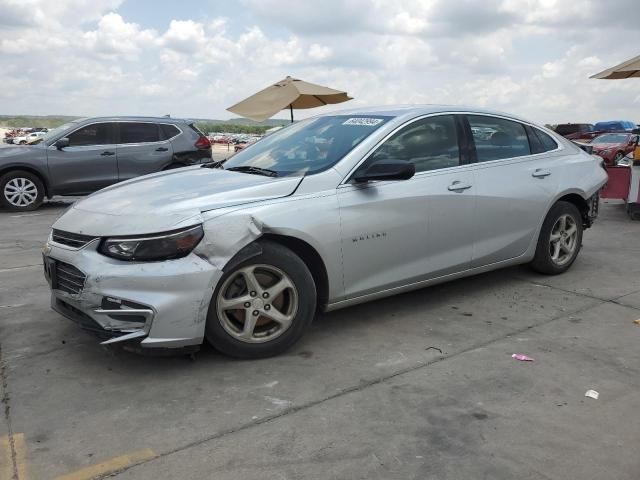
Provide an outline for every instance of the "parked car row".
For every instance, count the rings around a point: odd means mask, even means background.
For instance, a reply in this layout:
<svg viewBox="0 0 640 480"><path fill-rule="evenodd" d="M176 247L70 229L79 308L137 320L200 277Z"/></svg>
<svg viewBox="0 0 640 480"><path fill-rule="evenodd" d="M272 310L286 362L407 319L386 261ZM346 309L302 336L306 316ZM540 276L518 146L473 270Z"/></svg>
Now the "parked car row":
<svg viewBox="0 0 640 480"><path fill-rule="evenodd" d="M158 118L140 117L104 117L75 120L50 131L25 146L8 147L0 149L0 206L20 211L37 209L45 197L56 195L82 195L94 192L110 185L142 175L211 161L211 145L208 139L191 121L162 117Z"/></svg>
<svg viewBox="0 0 640 480"><path fill-rule="evenodd" d="M594 124L582 123L574 123L558 124L555 128L555 132L571 140L586 141L590 141L600 135L607 133L631 133L639 129L638 125L631 121L618 120L612 121L605 121Z"/></svg>
<svg viewBox="0 0 640 480"><path fill-rule="evenodd" d="M25 145L34 142L45 135L48 131L48 129L43 127L37 127L35 128L13 129L6 133L3 141L8 144Z"/></svg>
<svg viewBox="0 0 640 480"><path fill-rule="evenodd" d="M244 134L218 133L209 133L208 137L212 143L225 144L233 144L235 145L243 143L251 143L258 140L262 135Z"/></svg>

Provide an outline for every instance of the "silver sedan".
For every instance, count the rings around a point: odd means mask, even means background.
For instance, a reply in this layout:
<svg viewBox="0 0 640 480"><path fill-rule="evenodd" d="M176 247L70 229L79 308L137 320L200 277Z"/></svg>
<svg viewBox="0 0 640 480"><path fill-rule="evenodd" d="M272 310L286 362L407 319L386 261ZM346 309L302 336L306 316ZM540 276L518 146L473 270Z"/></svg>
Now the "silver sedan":
<svg viewBox="0 0 640 480"><path fill-rule="evenodd" d="M579 254L584 229L591 225L597 213L598 191L608 179L599 160L547 129L511 115L491 111L441 106L354 109L297 122L263 139L225 161L145 176L107 188L76 203L55 223L44 252L45 274L52 288L52 308L104 339L104 343L132 344L142 348L177 348L198 346L206 339L225 354L248 359L282 353L301 337L318 311L327 311L469 275L517 264L527 264L546 275L566 272Z"/></svg>

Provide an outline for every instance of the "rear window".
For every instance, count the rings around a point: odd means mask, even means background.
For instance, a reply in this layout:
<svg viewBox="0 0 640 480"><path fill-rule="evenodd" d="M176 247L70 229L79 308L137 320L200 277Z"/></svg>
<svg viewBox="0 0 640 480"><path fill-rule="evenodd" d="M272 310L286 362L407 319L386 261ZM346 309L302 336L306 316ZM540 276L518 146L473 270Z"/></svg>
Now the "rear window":
<svg viewBox="0 0 640 480"><path fill-rule="evenodd" d="M587 130L582 129L580 125L578 124L561 124L556 127L555 132L563 136Z"/></svg>
<svg viewBox="0 0 640 480"><path fill-rule="evenodd" d="M160 141L160 134L158 125L153 123L144 123L133 122L129 123L120 123L120 137L121 143L147 143Z"/></svg>
<svg viewBox="0 0 640 480"><path fill-rule="evenodd" d="M181 133L179 129L176 126L168 124L162 124L160 125L164 138L165 139L169 139L174 137Z"/></svg>
<svg viewBox="0 0 640 480"><path fill-rule="evenodd" d="M194 124L196 123L194 123L188 124L189 127L201 136L205 136L203 132Z"/></svg>

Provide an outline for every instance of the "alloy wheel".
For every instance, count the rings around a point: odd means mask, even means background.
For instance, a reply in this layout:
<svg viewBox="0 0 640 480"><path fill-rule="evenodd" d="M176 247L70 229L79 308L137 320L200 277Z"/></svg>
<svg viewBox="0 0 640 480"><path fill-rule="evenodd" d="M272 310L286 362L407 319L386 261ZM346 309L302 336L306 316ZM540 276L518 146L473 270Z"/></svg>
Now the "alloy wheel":
<svg viewBox="0 0 640 480"><path fill-rule="evenodd" d="M247 343L262 343L270 341L278 337L290 327L296 315L298 308L298 293L294 284L287 274L280 269L271 265L248 265L237 270L227 278L219 290L216 301L217 315L220 322L225 331L238 340Z"/></svg>
<svg viewBox="0 0 640 480"><path fill-rule="evenodd" d="M16 207L24 208L33 204L38 197L38 190L35 184L30 179L22 177L17 177L10 180L5 184L4 191L4 196L7 202Z"/></svg>
<svg viewBox="0 0 640 480"><path fill-rule="evenodd" d="M551 231L549 244L549 248L551 259L556 265L561 266L571 261L577 248L578 228L574 217L568 214L562 214L555 223Z"/></svg>

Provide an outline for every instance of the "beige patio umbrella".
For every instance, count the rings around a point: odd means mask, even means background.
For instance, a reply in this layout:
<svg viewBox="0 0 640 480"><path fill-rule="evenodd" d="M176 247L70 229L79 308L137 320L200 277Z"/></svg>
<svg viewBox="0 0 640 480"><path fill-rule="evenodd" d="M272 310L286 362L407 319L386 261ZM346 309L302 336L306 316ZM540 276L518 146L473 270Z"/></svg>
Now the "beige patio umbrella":
<svg viewBox="0 0 640 480"><path fill-rule="evenodd" d="M617 79L636 78L640 78L640 56L637 56L620 64L593 75L589 78L602 79Z"/></svg>
<svg viewBox="0 0 640 480"><path fill-rule="evenodd" d="M293 123L293 109L304 109L313 108L329 104L341 103L353 99L345 92L307 82L287 76L286 78L264 89L228 108L227 110L238 115L257 121L263 121L285 109L290 109L291 119Z"/></svg>

